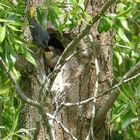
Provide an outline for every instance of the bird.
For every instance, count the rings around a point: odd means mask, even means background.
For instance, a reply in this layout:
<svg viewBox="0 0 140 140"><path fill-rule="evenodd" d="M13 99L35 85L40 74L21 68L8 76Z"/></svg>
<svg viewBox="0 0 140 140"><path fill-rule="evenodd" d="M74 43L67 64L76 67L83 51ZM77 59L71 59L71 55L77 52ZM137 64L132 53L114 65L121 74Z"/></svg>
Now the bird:
<svg viewBox="0 0 140 140"><path fill-rule="evenodd" d="M44 54L45 60L46 65L52 70L53 70L57 62L63 51L62 49L56 48L53 46L48 46L45 50Z"/></svg>
<svg viewBox="0 0 140 140"><path fill-rule="evenodd" d="M34 44L43 49L45 49L47 46L48 42L50 38L49 34L47 30L48 29L44 30L43 28L37 21L35 18L35 8L33 7L31 7L29 12L28 13L30 14L27 14L27 18L30 25L29 24L29 29L30 29L33 40L32 41Z"/></svg>

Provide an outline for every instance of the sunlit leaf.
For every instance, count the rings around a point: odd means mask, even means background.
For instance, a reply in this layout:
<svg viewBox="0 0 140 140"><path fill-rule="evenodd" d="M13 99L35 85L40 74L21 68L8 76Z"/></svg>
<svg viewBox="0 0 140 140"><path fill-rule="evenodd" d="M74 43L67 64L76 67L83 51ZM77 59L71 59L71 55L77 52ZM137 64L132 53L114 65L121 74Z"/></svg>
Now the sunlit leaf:
<svg viewBox="0 0 140 140"><path fill-rule="evenodd" d="M3 10L5 9L0 5L0 9Z"/></svg>
<svg viewBox="0 0 140 140"><path fill-rule="evenodd" d="M123 41L128 42L129 42L129 40L124 32L120 27L118 31L119 32L117 32L119 36Z"/></svg>
<svg viewBox="0 0 140 140"><path fill-rule="evenodd" d="M14 122L12 126L12 131L15 131L18 125L19 117L21 108L21 104L19 104L17 109L15 111L14 118Z"/></svg>
<svg viewBox="0 0 140 140"><path fill-rule="evenodd" d="M132 110L135 115L137 115L137 107L135 103L134 102L130 102L130 105Z"/></svg>
<svg viewBox="0 0 140 140"><path fill-rule="evenodd" d="M126 30L130 31L129 26L128 28L128 23L126 19L121 19L120 21L122 25Z"/></svg>
<svg viewBox="0 0 140 140"><path fill-rule="evenodd" d="M12 25L21 26L25 25L21 22L19 22L12 20L4 19L0 18L0 22L3 22L11 24Z"/></svg>
<svg viewBox="0 0 140 140"><path fill-rule="evenodd" d="M85 7L83 2L78 2L78 6L84 10Z"/></svg>
<svg viewBox="0 0 140 140"><path fill-rule="evenodd" d="M134 94L136 94L136 98L140 100L140 85L136 87L135 88L136 93Z"/></svg>
<svg viewBox="0 0 140 140"><path fill-rule="evenodd" d="M11 29L15 31L20 31L21 32L23 31L19 29L12 25L8 24L7 26L11 28Z"/></svg>
<svg viewBox="0 0 140 140"><path fill-rule="evenodd" d="M114 52L115 55L118 60L118 64L121 65L123 61L122 57L119 52Z"/></svg>
<svg viewBox="0 0 140 140"><path fill-rule="evenodd" d="M28 51L22 55L25 57L26 61L27 60L35 66L37 66L37 64L35 60L29 51Z"/></svg>
<svg viewBox="0 0 140 140"><path fill-rule="evenodd" d="M5 127L4 126L0 126L0 129L5 129Z"/></svg>
<svg viewBox="0 0 140 140"><path fill-rule="evenodd" d="M4 26L0 26L0 43L2 43L5 38L6 32L6 27Z"/></svg>

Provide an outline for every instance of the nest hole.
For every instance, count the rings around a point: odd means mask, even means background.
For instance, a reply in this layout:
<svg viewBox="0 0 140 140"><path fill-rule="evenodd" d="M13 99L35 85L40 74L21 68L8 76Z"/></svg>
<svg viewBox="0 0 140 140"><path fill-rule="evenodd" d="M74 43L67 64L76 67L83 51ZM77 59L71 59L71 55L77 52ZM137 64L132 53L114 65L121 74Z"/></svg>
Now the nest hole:
<svg viewBox="0 0 140 140"><path fill-rule="evenodd" d="M57 49L60 49L64 51L64 47L61 42L56 36L54 33L51 33L50 36L50 38L48 42L48 46L53 46Z"/></svg>

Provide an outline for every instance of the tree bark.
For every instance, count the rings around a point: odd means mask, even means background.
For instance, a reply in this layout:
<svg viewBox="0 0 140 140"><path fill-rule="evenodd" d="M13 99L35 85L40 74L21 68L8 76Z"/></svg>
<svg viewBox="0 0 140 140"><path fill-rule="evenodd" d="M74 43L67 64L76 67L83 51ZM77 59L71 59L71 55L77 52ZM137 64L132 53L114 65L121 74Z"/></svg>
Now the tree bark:
<svg viewBox="0 0 140 140"><path fill-rule="evenodd" d="M38 63L37 69L27 62L27 63L22 59L18 60L25 63L21 69L22 73L21 74L21 87L24 92L26 92L28 97L40 103L45 107L46 107L46 111L56 117L56 119L60 121L62 125L56 121L52 120L51 132L55 135L55 140L69 140L77 138L79 140L91 139L102 140L109 140L109 114L105 117L104 115L103 118L104 118L102 122L95 121L97 111L105 104L108 98L108 94L90 102L79 105L71 105L69 106L65 103L78 103L87 99L94 96L95 97L101 94L105 91L111 86L112 82L112 47L106 44L112 44L112 40L114 33L110 31L99 34L97 30L97 23L91 30L91 34L86 36L77 44L76 53L69 61L65 63L56 77L50 89L47 93L42 92L42 86L45 80L46 76L45 67L43 62L43 58L36 52L34 56ZM38 109L27 104L23 104L23 109L21 113L21 119L20 127L29 128L36 128L36 130L31 132L32 137L29 139L43 140L50 139L47 132L46 127L43 122ZM87 11L90 15L95 16L99 12L102 7L108 0L93 0L87 3ZM64 47L65 48L76 35L77 31L75 30L68 34L64 34L63 39L60 34L53 29L49 29L49 33L55 35L56 38L60 40ZM108 13L114 12L114 6L113 6L107 10ZM32 4L36 3L38 2L32 0ZM83 30L85 26L81 26L81 31ZM84 49L84 52L79 50ZM98 69L99 73L96 73Z"/></svg>

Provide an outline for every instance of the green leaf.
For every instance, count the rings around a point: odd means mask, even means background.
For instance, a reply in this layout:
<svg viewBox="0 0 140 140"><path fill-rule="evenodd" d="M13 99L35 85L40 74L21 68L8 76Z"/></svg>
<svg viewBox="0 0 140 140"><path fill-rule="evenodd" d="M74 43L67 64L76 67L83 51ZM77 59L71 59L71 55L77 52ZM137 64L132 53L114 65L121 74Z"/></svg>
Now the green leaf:
<svg viewBox="0 0 140 140"><path fill-rule="evenodd" d="M5 127L4 126L0 126L0 129L5 129Z"/></svg>
<svg viewBox="0 0 140 140"><path fill-rule="evenodd" d="M137 107L135 103L131 102L130 101L130 106L132 110L132 111L136 116L137 114Z"/></svg>
<svg viewBox="0 0 140 140"><path fill-rule="evenodd" d="M99 33L106 32L111 28L111 26L107 19L105 18L101 18L98 24L98 28L97 26L98 30Z"/></svg>
<svg viewBox="0 0 140 140"><path fill-rule="evenodd" d="M12 20L4 19L0 18L0 22L3 22L11 24L12 25L21 26L25 25L21 22L19 22Z"/></svg>
<svg viewBox="0 0 140 140"><path fill-rule="evenodd" d="M139 86L135 87L135 95L137 100L140 100L140 84Z"/></svg>
<svg viewBox="0 0 140 140"><path fill-rule="evenodd" d="M14 116L14 122L12 126L12 131L15 131L18 125L19 117L21 108L21 104L20 103L18 107L15 111Z"/></svg>
<svg viewBox="0 0 140 140"><path fill-rule="evenodd" d="M123 30L124 29L119 28L118 32L117 32L120 38L124 41L128 43L129 43L129 40Z"/></svg>
<svg viewBox="0 0 140 140"><path fill-rule="evenodd" d="M128 110L128 111L124 116L122 120L122 127L123 129L128 127L131 123L134 116L133 115L131 110Z"/></svg>
<svg viewBox="0 0 140 140"><path fill-rule="evenodd" d="M14 26L9 24L7 26L11 28L11 29L15 31L20 31L21 32L23 31L18 29Z"/></svg>
<svg viewBox="0 0 140 140"><path fill-rule="evenodd" d="M128 23L126 19L120 19L120 21L123 27L128 31L130 31L129 26L128 28Z"/></svg>
<svg viewBox="0 0 140 140"><path fill-rule="evenodd" d="M5 38L6 32L6 27L4 26L0 26L0 43L2 43Z"/></svg>
<svg viewBox="0 0 140 140"><path fill-rule="evenodd" d="M47 20L46 11L44 9L38 8L37 9L37 18L39 22L43 27L45 30L47 27Z"/></svg>
<svg viewBox="0 0 140 140"><path fill-rule="evenodd" d="M78 6L84 10L85 8L84 3L79 1L78 4Z"/></svg>
<svg viewBox="0 0 140 140"><path fill-rule="evenodd" d="M37 66L37 64L35 60L32 56L30 52L28 51L26 51L23 55L25 58L27 60L35 66Z"/></svg>
<svg viewBox="0 0 140 140"><path fill-rule="evenodd" d="M115 114L112 118L112 120L114 120L122 115L125 111L127 107L127 105L126 104L122 104L120 105L114 109L113 115L114 114Z"/></svg>
<svg viewBox="0 0 140 140"><path fill-rule="evenodd" d="M5 9L0 5L0 9L3 10Z"/></svg>

